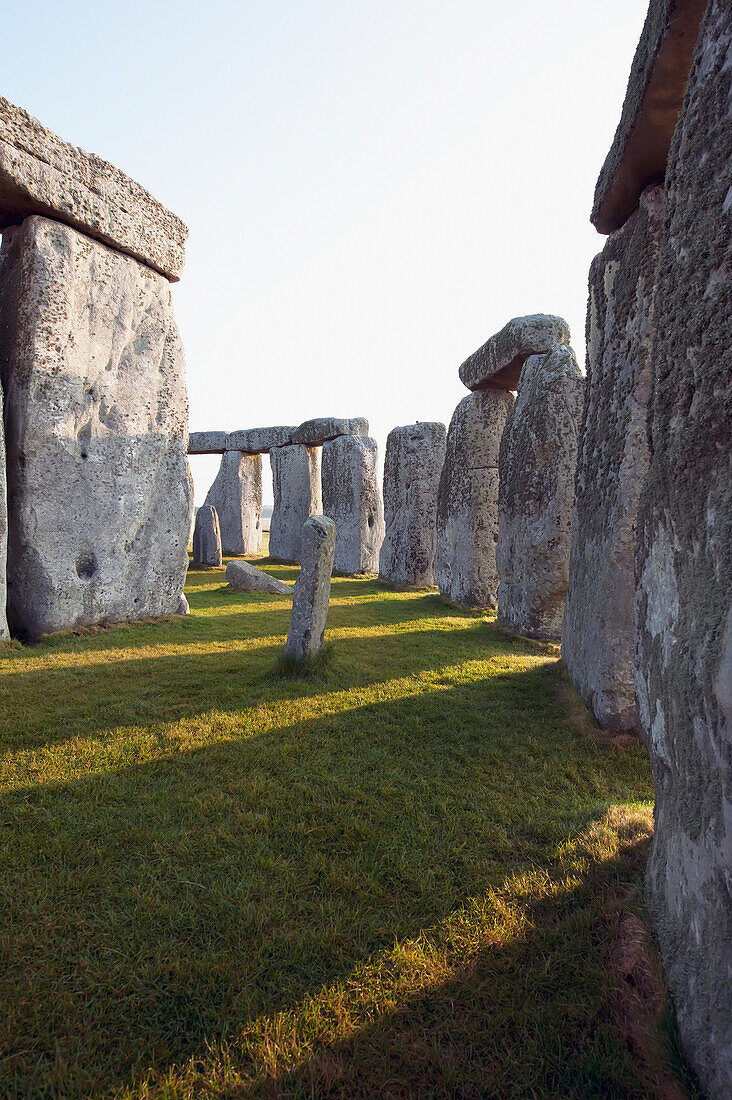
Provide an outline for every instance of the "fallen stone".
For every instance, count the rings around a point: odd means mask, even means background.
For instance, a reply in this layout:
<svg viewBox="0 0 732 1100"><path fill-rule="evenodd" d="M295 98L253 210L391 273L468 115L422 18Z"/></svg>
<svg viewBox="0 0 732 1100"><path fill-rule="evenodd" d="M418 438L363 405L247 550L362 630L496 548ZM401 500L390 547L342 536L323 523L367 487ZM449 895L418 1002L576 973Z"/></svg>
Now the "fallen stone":
<svg viewBox="0 0 732 1100"><path fill-rule="evenodd" d="M460 379L468 389L473 390L488 386L511 390L515 389L524 363L530 355L547 352L556 346L570 344L570 328L563 318L551 315L537 314L514 318L463 363L459 369Z"/></svg>
<svg viewBox="0 0 732 1100"><path fill-rule="evenodd" d="M222 548L219 519L215 507L208 505L204 505L197 510L193 538L193 561L198 564L211 567L220 567L222 563Z"/></svg>
<svg viewBox="0 0 732 1100"><path fill-rule="evenodd" d="M384 472L385 539L380 550L379 578L395 584L424 588L436 585L435 564L437 532L437 506L439 482L446 451L446 429L443 423L427 422L393 428L387 439Z"/></svg>
<svg viewBox="0 0 732 1100"><path fill-rule="evenodd" d="M183 222L159 203L142 187L109 163L64 141L23 110L0 97L0 230L23 221L28 215L37 214L62 221L89 237L130 255L173 281L178 281L185 261L184 247L188 232Z"/></svg>
<svg viewBox="0 0 732 1100"><path fill-rule="evenodd" d="M300 575L295 585L290 628L285 647L285 655L299 662L317 655L322 648L329 603L332 571L336 537L335 523L327 517L313 515L304 523L302 535L302 563Z"/></svg>
<svg viewBox="0 0 732 1100"><path fill-rule="evenodd" d="M499 445L506 421L514 401L513 394L507 391L487 389L475 391L461 401L453 414L447 437L446 453L438 490L436 576L439 592L453 602L469 606L486 607L496 605L499 580L496 562L496 546L498 534Z"/></svg>
<svg viewBox="0 0 732 1100"><path fill-rule="evenodd" d="M178 607L188 564L187 548L193 499L187 460L187 401L183 351L173 314L169 282L133 259L93 241L60 222L34 216L4 231L0 264L0 378L5 388L9 499L8 600L18 624L32 636L82 625L173 614Z"/></svg>
<svg viewBox="0 0 732 1100"><path fill-rule="evenodd" d="M9 639L9 633L6 612L7 590L7 522L8 518L7 507L6 466L4 427L3 392L0 385L0 642Z"/></svg>
<svg viewBox="0 0 732 1100"><path fill-rule="evenodd" d="M267 453L274 447L289 445L292 441L292 435L295 430L295 426L273 426L269 427L239 430L231 432L226 435L226 448L252 454Z"/></svg>
<svg viewBox="0 0 732 1100"><path fill-rule="evenodd" d="M189 433L188 452L190 455L213 454L223 454L226 449L227 432L219 431L205 431Z"/></svg>
<svg viewBox="0 0 732 1100"><path fill-rule="evenodd" d="M364 418L347 419L329 418L317 418L303 423L292 432L292 444L304 444L312 446L320 445L339 436L368 436L369 430L369 422Z"/></svg>
<svg viewBox="0 0 732 1100"><path fill-rule="evenodd" d="M500 582L498 592L498 623L519 634L538 639L560 639L567 590L576 462L585 384L571 346L561 346L544 355L531 356L526 361L519 380L517 398L506 423L499 454L498 539L496 557Z"/></svg>
<svg viewBox="0 0 732 1100"><path fill-rule="evenodd" d="M260 455L245 455L238 451L225 451L217 475L206 496L205 504L213 506L218 513L223 553L227 555L255 555L261 552L262 532L261 524L262 502L262 464Z"/></svg>
<svg viewBox="0 0 732 1100"><path fill-rule="evenodd" d="M272 449L270 454L273 482L274 505L270 523L269 557L288 562L299 562L303 525L310 515L321 512L321 486L320 453L316 448L299 445L291 445Z"/></svg>
<svg viewBox="0 0 732 1100"><path fill-rule="evenodd" d="M384 534L384 521L378 474L378 452L376 442L368 437L341 436L324 444L322 454L322 512L335 522L336 538L333 567L338 572L350 575L378 572L379 553Z"/></svg>
<svg viewBox="0 0 732 1100"><path fill-rule="evenodd" d="M294 589L246 561L239 560L228 562L226 569L226 577L230 588L241 591L264 592L275 594L286 595L292 598Z"/></svg>

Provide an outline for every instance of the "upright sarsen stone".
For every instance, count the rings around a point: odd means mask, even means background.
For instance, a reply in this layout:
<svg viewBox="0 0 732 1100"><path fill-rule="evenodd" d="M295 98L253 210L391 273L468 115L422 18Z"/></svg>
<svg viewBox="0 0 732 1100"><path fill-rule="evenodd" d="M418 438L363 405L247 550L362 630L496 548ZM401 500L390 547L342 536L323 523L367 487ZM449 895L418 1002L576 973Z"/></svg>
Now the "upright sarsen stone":
<svg viewBox="0 0 732 1100"><path fill-rule="evenodd" d="M261 552L262 531L261 526L262 500L262 465L261 456L226 450L223 455L218 473L206 497L205 504L213 506L218 513L223 553L229 555L255 555Z"/></svg>
<svg viewBox="0 0 732 1100"><path fill-rule="evenodd" d="M345 435L325 443L322 452L322 512L335 522L336 538L333 567L336 571L347 574L378 573L379 553L384 535L384 519L378 475L378 452L376 442L370 437Z"/></svg>
<svg viewBox="0 0 732 1100"><path fill-rule="evenodd" d="M322 648L329 605L331 578L336 537L334 522L325 516L313 515L303 525L301 540L301 572L294 589L291 622L285 647L285 655L299 662L317 655Z"/></svg>
<svg viewBox="0 0 732 1100"><path fill-rule="evenodd" d="M269 452L272 471L274 503L270 526L269 555L283 561L299 562L303 525L310 515L321 512L321 482L320 451L316 448L303 445L275 447Z"/></svg>
<svg viewBox="0 0 732 1100"><path fill-rule="evenodd" d="M211 567L220 567L222 563L222 548L219 519L215 507L208 505L204 505L197 510L193 536L193 561L198 564Z"/></svg>
<svg viewBox="0 0 732 1100"><path fill-rule="evenodd" d="M0 641L7 640L9 636L6 612L7 590L6 572L7 568L7 503L6 464L4 430L3 389L0 384Z"/></svg>
<svg viewBox="0 0 732 1100"><path fill-rule="evenodd" d="M437 505L439 482L446 451L446 430L443 423L427 422L393 428L387 439L384 472L385 537L381 548L379 571L380 578L393 583L421 588L434 586L437 531Z"/></svg>

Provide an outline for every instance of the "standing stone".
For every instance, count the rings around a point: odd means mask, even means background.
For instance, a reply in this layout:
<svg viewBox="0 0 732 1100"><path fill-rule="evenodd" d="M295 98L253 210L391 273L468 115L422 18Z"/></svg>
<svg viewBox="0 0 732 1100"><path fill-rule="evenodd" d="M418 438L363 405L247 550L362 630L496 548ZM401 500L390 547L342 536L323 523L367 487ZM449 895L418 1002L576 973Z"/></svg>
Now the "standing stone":
<svg viewBox="0 0 732 1100"><path fill-rule="evenodd" d="M572 348L562 345L546 355L535 355L526 360L518 384L518 396L509 416L500 446L497 562L500 579L498 594L498 621L507 628L530 638L560 639L567 590L576 461L585 386Z"/></svg>
<svg viewBox="0 0 732 1100"><path fill-rule="evenodd" d="M261 552L262 474L262 463L260 455L246 455L238 451L227 451L223 454L219 471L206 497L205 504L215 506L219 519L223 554L230 555L255 555Z"/></svg>
<svg viewBox="0 0 732 1100"><path fill-rule="evenodd" d="M7 591L7 521L8 517L7 510L6 465L5 451L3 403L3 390L0 384L0 641L7 640L9 635L6 611Z"/></svg>
<svg viewBox="0 0 732 1100"><path fill-rule="evenodd" d="M436 584L435 568L438 488L446 451L446 430L444 424L431 422L397 427L390 432L387 439L384 474L385 538L381 549L379 574L381 579L397 584L425 588Z"/></svg>
<svg viewBox="0 0 732 1100"><path fill-rule="evenodd" d="M321 486L320 453L317 448L300 445L290 445L274 448L269 452L272 471L274 504L270 524L269 557L288 562L299 562L303 525L310 515L321 512Z"/></svg>
<svg viewBox="0 0 732 1100"><path fill-rule="evenodd" d="M197 510L193 538L193 561L197 564L212 567L220 567L222 563L222 548L219 519L215 507L208 505L204 505Z"/></svg>
<svg viewBox="0 0 732 1100"><path fill-rule="evenodd" d="M299 662L316 655L322 650L329 603L332 570L336 538L336 526L328 517L314 515L304 522L301 541L302 562L300 575L295 585L290 628L285 647L285 655Z"/></svg>
<svg viewBox="0 0 732 1100"><path fill-rule="evenodd" d="M591 262L587 326L587 386L578 456L568 594L562 634L562 653L572 682L602 727L618 731L636 729L638 722L633 675L634 621L634 555L638 498L649 464L645 417L652 377L651 348L653 317L653 294L664 209L662 188L656 187L644 191L638 208L625 225L610 236L602 252Z"/></svg>
<svg viewBox="0 0 732 1100"><path fill-rule="evenodd" d="M34 216L4 231L0 279L0 376L5 388L9 502L8 585L9 606L21 627L31 635L83 625L171 614L181 609L193 499L187 460L187 405L183 351L174 318L168 281L132 258L107 248L59 222Z"/></svg>
<svg viewBox="0 0 732 1100"><path fill-rule="evenodd" d="M333 520L336 526L336 540L333 567L338 572L351 575L378 572L379 553L384 536L384 520L378 476L378 453L376 441L369 437L342 436L324 444L322 454L322 487L323 513Z"/></svg>
<svg viewBox="0 0 732 1100"><path fill-rule="evenodd" d="M513 394L505 390L483 389L471 393L460 402L453 415L448 432L445 459L438 489L436 577L441 594L458 604L482 607L495 606L499 581L496 562L496 546L498 535L499 446L504 427L514 401Z"/></svg>

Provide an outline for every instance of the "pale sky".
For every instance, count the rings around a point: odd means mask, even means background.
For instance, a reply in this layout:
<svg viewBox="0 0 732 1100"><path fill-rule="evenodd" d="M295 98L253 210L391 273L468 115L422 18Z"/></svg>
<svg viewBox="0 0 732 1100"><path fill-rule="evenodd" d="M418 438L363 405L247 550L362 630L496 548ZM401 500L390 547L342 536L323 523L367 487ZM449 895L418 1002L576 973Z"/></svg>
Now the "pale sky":
<svg viewBox="0 0 732 1100"><path fill-rule="evenodd" d="M465 392L456 374L461 361L513 316L533 312L559 313L569 320L578 357L583 364L586 281L590 259L604 244L588 220L596 178L617 126L629 71L647 7L643 0L389 0L243 0L239 3L29 1L4 7L2 93L69 141L114 162L189 225L186 269L172 293L186 351L191 430L297 423L317 415L367 416L382 455L389 429L418 420L448 420ZM193 459L197 503L202 503L219 459Z"/></svg>

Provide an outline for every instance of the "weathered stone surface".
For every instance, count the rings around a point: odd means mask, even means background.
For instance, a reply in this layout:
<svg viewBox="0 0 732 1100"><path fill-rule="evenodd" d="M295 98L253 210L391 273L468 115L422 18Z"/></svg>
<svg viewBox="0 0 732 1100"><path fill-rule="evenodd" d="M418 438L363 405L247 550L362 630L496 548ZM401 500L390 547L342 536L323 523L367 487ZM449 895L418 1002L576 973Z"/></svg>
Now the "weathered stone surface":
<svg viewBox="0 0 732 1100"><path fill-rule="evenodd" d="M76 232L63 224L34 216L4 232L0 271L0 376L5 388L10 513L8 559L9 606L20 626L32 635L99 622L176 613L185 579L193 491L187 464L187 406L183 351L174 319L168 282L149 268Z"/></svg>
<svg viewBox="0 0 732 1100"><path fill-rule="evenodd" d="M188 453L192 455L211 454L223 454L227 447L226 445L227 435L224 431L203 431L201 432L194 432L189 434Z"/></svg>
<svg viewBox="0 0 732 1100"><path fill-rule="evenodd" d="M174 281L179 278L185 261L184 247L188 232L183 222L160 204L142 187L109 163L64 141L23 110L0 97L0 229L19 223L33 213L63 221L88 236L130 255Z"/></svg>
<svg viewBox="0 0 732 1100"><path fill-rule="evenodd" d="M234 589L243 591L262 592L285 595L292 598L294 589L248 562L239 560L228 562L226 569L226 577L230 587Z"/></svg>
<svg viewBox="0 0 732 1100"><path fill-rule="evenodd" d="M322 454L322 512L335 522L336 528L336 540L333 567L336 571L346 574L377 573L380 547L384 536L384 520L378 474L378 451L376 442L370 437L341 436L324 444Z"/></svg>
<svg viewBox="0 0 732 1100"><path fill-rule="evenodd" d="M663 189L650 187L642 197L640 207L623 228L612 235L590 268L587 328L587 386L577 466L569 582L562 638L562 654L574 685L602 727L620 731L638 728L632 665L634 640L634 554L638 497L648 467L646 412L651 382L651 345L653 318L653 296L658 250L663 228Z"/></svg>
<svg viewBox="0 0 732 1100"><path fill-rule="evenodd" d="M532 354L543 353L556 346L570 344L570 328L563 318L550 315L536 314L514 318L463 363L459 369L460 379L468 389L474 390L487 386L515 390L525 360Z"/></svg>
<svg viewBox="0 0 732 1100"><path fill-rule="evenodd" d="M317 448L298 445L292 445L272 449L269 454L272 470L274 503L270 526L269 552L271 557L284 561L299 562L303 525L309 516L321 512L321 483L320 452Z"/></svg>
<svg viewBox="0 0 732 1100"><path fill-rule="evenodd" d="M498 591L498 621L510 630L534 638L560 640L567 591L576 462L585 386L572 348L564 345L542 356L532 356L526 361L519 380L517 398L506 423L499 452L498 540L496 554L500 583Z"/></svg>
<svg viewBox="0 0 732 1100"><path fill-rule="evenodd" d="M306 421L292 431L292 444L321 445L327 441L344 435L357 436L368 436L369 430L369 423L365 418L343 419L326 417Z"/></svg>
<svg viewBox="0 0 732 1100"><path fill-rule="evenodd" d="M437 531L437 505L439 482L446 451L446 426L436 421L397 427L387 437L384 473L385 536L380 555L379 576L392 583L422 588L434 586L436 582L435 565Z"/></svg>
<svg viewBox="0 0 732 1100"><path fill-rule="evenodd" d="M6 575L7 565L7 517L6 459L5 454L4 423L3 392L0 384L0 641L7 640L9 635L6 611L7 589Z"/></svg>
<svg viewBox="0 0 732 1100"><path fill-rule="evenodd" d="M315 656L322 648L329 603L332 570L336 538L336 527L332 520L324 516L313 515L304 523L301 541L302 551L301 573L295 585L290 628L285 647L285 655L299 661Z"/></svg>
<svg viewBox="0 0 732 1100"><path fill-rule="evenodd" d="M286 445L292 442L292 435L295 430L295 426L272 426L269 427L246 429L231 432L226 434L226 448L252 454L267 453L274 447Z"/></svg>
<svg viewBox="0 0 732 1100"><path fill-rule="evenodd" d="M193 540L193 561L198 564L211 567L220 567L222 563L222 548L219 519L215 507L207 504L198 509L196 513Z"/></svg>
<svg viewBox="0 0 732 1100"><path fill-rule="evenodd" d="M674 999L682 1041L707 1098L718 1100L732 1096L732 755L732 467L730 426L732 422L732 237L729 220L732 153L732 8L723 0L709 1L668 163L666 232L659 259L654 324L652 397L649 410L651 459L638 510L636 620L636 679L641 725L649 752L655 787L655 828L647 875L647 892L668 984Z"/></svg>
<svg viewBox="0 0 732 1100"><path fill-rule="evenodd" d="M708 0L651 0L646 20L633 62L620 121L611 147L597 182L591 220L600 232L609 233L620 228L638 206L641 193L647 186L658 183L664 177L669 149L681 106L701 21Z"/></svg>
<svg viewBox="0 0 732 1100"><path fill-rule="evenodd" d="M474 392L461 401L453 414L447 437L446 453L438 490L436 577L441 594L459 604L482 607L495 605L499 581L496 562L496 545L498 537L498 469L500 440L515 397L508 391L487 389Z"/></svg>
<svg viewBox="0 0 732 1100"><path fill-rule="evenodd" d="M260 455L245 455L238 451L225 451L217 475L206 496L205 504L215 506L219 519L223 554L229 555L256 555L261 551L262 531L261 524L262 502L262 464Z"/></svg>

